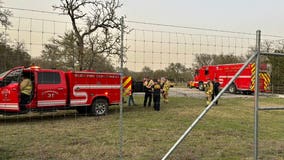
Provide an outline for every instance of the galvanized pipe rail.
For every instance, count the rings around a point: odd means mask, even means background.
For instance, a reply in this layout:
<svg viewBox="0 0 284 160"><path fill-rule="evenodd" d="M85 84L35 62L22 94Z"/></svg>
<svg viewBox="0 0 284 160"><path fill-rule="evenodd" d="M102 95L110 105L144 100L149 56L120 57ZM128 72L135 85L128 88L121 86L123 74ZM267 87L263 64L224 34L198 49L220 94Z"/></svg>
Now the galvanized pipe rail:
<svg viewBox="0 0 284 160"><path fill-rule="evenodd" d="M259 53L262 55L266 55L279 56L284 56L284 53L272 53L264 52Z"/></svg>
<svg viewBox="0 0 284 160"><path fill-rule="evenodd" d="M284 110L284 107L260 107L259 110L265 111L266 110Z"/></svg>
<svg viewBox="0 0 284 160"><path fill-rule="evenodd" d="M256 33L256 57L255 62L256 66L255 77L255 81L254 102L255 100L254 107L254 159L257 160L258 158L258 132L259 117L258 113L259 109L259 73L260 59L260 55L261 37L261 32L259 29Z"/></svg>

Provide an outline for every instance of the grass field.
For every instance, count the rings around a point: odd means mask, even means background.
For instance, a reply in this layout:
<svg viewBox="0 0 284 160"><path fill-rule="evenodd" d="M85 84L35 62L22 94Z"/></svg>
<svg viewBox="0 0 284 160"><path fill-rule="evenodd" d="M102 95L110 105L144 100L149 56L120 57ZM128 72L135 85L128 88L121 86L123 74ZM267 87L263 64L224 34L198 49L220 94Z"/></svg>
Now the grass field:
<svg viewBox="0 0 284 160"><path fill-rule="evenodd" d="M61 160L65 159L72 160L102 160L119 159L119 106L112 106L108 115L99 117L79 115L74 111L63 111L41 114L37 113L33 113L26 115L0 117L0 133L1 137L0 144L0 159L24 159ZM168 159L186 160L203 159L253 159L254 105L253 98L237 98L227 99L220 99L220 105L212 108L188 136L178 147ZM155 111L151 108L146 108L142 107L142 97L136 96L136 100L139 105L134 107L125 106L123 118L123 159L132 160L156 160L161 159L188 127L202 111L205 103L205 99L195 99L183 97L171 97L169 104L162 104L160 113ZM259 114L259 155L260 159L284 159L284 111L261 111ZM272 98L261 98L260 105L279 106L284 104L284 99Z"/></svg>

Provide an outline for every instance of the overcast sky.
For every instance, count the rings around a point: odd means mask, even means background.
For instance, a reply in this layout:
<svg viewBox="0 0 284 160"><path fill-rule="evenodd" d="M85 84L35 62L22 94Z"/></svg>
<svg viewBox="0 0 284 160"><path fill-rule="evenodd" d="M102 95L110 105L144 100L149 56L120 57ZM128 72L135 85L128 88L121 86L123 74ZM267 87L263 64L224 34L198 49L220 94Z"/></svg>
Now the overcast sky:
<svg viewBox="0 0 284 160"><path fill-rule="evenodd" d="M280 36L275 39L284 39L284 23L283 19L284 11L284 0L201 0L122 0L123 6L118 12L118 16L126 16L126 21L133 21L180 26L184 27L174 27L164 28L159 25L142 25L140 26L136 23L125 23L136 31L128 34L126 40L130 48L127 53L128 61L128 66L135 66L134 70L139 70L144 66L149 66L152 68L163 68L167 66L171 63L183 62L188 67L192 66L196 54L204 53L217 54L228 54L243 55L248 53L250 47L255 46L255 34L258 29L262 30L262 35L275 35L273 36L263 36L262 39L274 40L271 37ZM26 48L32 57L39 56L44 48L44 44L49 43L51 38L56 38L71 29L69 17L56 14L22 11L11 9L15 15L11 19L13 27L8 33L11 41L20 42L24 42ZM2 0L4 7L54 12L52 5L60 4L60 0ZM243 37L239 32L252 33L247 37ZM187 29L192 27L197 28L205 28L211 30L201 30ZM237 32L238 34L229 34L232 32L220 32L220 30ZM213 29L218 31L209 33Z"/></svg>
<svg viewBox="0 0 284 160"><path fill-rule="evenodd" d="M284 23L283 18L284 12L283 8L284 4L284 0L204 0L123 0L121 1L124 5L121 11L121 15L126 15L128 20L158 23L171 24L182 26L199 27L206 28L244 32L250 32L254 33L258 29L262 30L262 33L276 35L284 35L283 31ZM2 5L9 7L32 9L37 10L52 11L52 5L58 3L60 0L1 0L5 3Z"/></svg>

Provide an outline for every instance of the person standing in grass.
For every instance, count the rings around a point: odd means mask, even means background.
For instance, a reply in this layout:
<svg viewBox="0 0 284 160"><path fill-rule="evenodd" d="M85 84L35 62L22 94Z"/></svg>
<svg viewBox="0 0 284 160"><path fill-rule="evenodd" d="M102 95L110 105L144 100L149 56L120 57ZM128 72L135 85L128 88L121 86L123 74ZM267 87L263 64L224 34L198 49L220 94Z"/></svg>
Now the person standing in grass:
<svg viewBox="0 0 284 160"><path fill-rule="evenodd" d="M220 82L219 84L218 78L215 78L213 82L213 88L212 101L214 98L215 97L219 94L219 89L220 91L219 86L220 88ZM214 103L217 105L218 105L218 100Z"/></svg>
<svg viewBox="0 0 284 160"><path fill-rule="evenodd" d="M145 79L144 77L144 82L143 84L145 93L144 100L144 107L146 107L147 103L148 100L148 107L151 106L152 96L152 88L154 83L153 80L148 77L146 77Z"/></svg>
<svg viewBox="0 0 284 160"><path fill-rule="evenodd" d="M156 111L160 111L160 101L161 87L160 80L156 79L154 81L153 89L153 93L154 109Z"/></svg>
<svg viewBox="0 0 284 160"><path fill-rule="evenodd" d="M134 80L132 80L132 84L131 88L128 93L128 106L132 106L130 105L136 106L136 104L134 100L133 93L134 95L134 91L135 87L134 89L135 84Z"/></svg>
<svg viewBox="0 0 284 160"><path fill-rule="evenodd" d="M213 88L213 84L211 80L209 78L205 87L205 92L207 96L207 101L206 102L208 106L210 104L212 100Z"/></svg>
<svg viewBox="0 0 284 160"><path fill-rule="evenodd" d="M166 103L168 103L169 99L168 96L170 87L170 83L168 79L164 77L162 77L161 80L161 85L162 83L161 87L162 91L163 101Z"/></svg>

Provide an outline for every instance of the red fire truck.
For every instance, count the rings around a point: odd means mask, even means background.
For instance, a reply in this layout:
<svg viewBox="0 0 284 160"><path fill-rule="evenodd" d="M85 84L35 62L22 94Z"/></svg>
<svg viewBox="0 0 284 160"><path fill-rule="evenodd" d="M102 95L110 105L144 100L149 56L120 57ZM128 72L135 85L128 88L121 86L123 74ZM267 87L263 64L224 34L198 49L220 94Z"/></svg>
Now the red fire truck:
<svg viewBox="0 0 284 160"><path fill-rule="evenodd" d="M69 71L65 72L60 70L48 69L42 69L38 67L31 67L27 68L23 67L16 67L12 69L0 74L0 113L5 114L11 114L28 113L21 111L19 106L20 98L20 87L19 87L21 75L25 74L31 79L33 86L32 94L30 98L30 102L26 105L27 111L45 111L67 109L75 109L80 113L88 113L94 115L102 115L106 114L110 105L120 104L120 73L103 73L91 71ZM129 87L129 85L122 85L125 87ZM131 79L126 82L131 83Z"/></svg>
<svg viewBox="0 0 284 160"><path fill-rule="evenodd" d="M224 88L226 85L237 72L243 65L242 63L239 63L235 64L227 64L215 65L203 66L195 71L194 80L188 83L188 87L193 88L197 88L200 90L204 90L204 83L205 85L208 79L213 80L216 78L219 82L220 84L220 88ZM248 65L234 82L234 83L230 85L228 91L231 93L235 93L238 91L244 92L248 93L254 91L255 83L255 65L256 64L252 63ZM270 80L270 73L269 75L267 64L262 64L260 68L260 81L259 85L262 92L267 91L269 90Z"/></svg>

